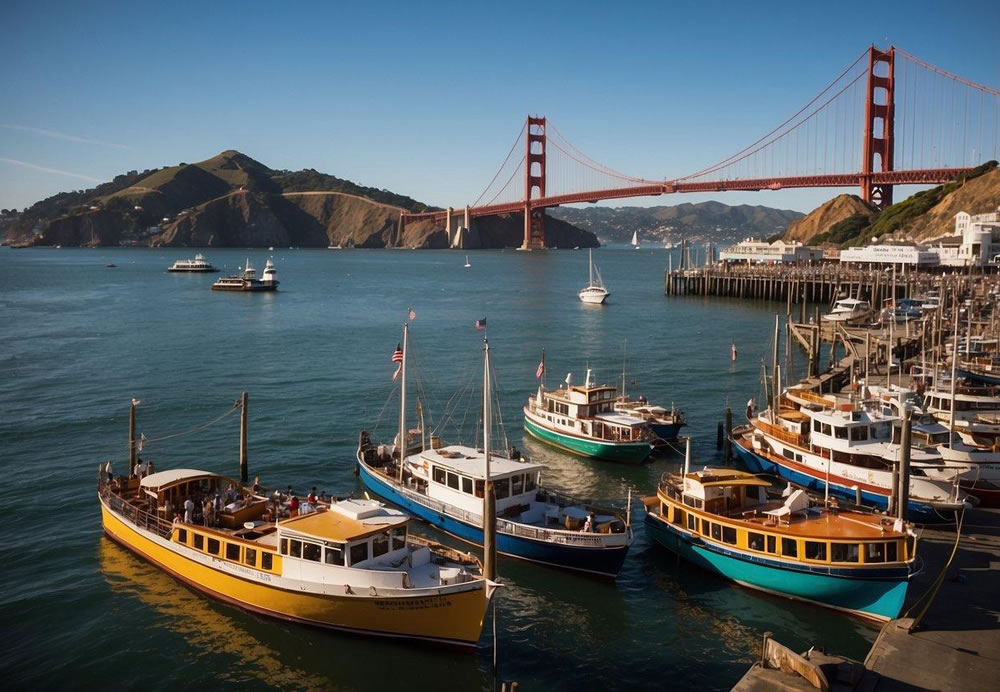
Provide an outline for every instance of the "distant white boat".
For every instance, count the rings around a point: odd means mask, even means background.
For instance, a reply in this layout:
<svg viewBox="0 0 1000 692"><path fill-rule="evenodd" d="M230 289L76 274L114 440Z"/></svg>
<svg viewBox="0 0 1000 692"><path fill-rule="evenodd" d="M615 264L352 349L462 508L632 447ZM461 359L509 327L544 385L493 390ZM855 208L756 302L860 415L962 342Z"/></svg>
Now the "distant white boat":
<svg viewBox="0 0 1000 692"><path fill-rule="evenodd" d="M578 293L579 299L583 302L593 304L603 304L609 294L604 285L599 271L592 261L592 249L588 251L589 266L589 281L587 286Z"/></svg>
<svg viewBox="0 0 1000 692"><path fill-rule="evenodd" d="M471 266L470 262L469 264L469 259L467 254L465 257L465 261L464 268L470 268Z"/></svg>
<svg viewBox="0 0 1000 692"><path fill-rule="evenodd" d="M631 245L636 249L640 249L640 247L638 243L637 231L634 231L633 234L631 241Z"/></svg>
<svg viewBox="0 0 1000 692"><path fill-rule="evenodd" d="M267 249L269 249L269 251L273 251L275 247L271 246Z"/></svg>
<svg viewBox="0 0 1000 692"><path fill-rule="evenodd" d="M338 244L339 245L328 245L328 249L342 249L342 246Z"/></svg>

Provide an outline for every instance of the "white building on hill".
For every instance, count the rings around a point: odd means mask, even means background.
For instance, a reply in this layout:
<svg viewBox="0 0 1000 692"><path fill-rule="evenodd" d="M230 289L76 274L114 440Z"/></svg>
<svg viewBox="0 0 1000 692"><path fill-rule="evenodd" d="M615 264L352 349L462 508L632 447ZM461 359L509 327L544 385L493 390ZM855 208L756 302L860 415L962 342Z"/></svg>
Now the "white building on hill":
<svg viewBox="0 0 1000 692"><path fill-rule="evenodd" d="M748 238L735 245L720 251L719 260L723 262L772 263L794 263L820 260L824 257L822 250L807 247L796 241L787 242L779 239L771 243L761 240L752 238Z"/></svg>
<svg viewBox="0 0 1000 692"><path fill-rule="evenodd" d="M932 249L939 254L941 266L983 266L990 263L1000 252L1000 205L995 212L983 214L971 215L963 211L955 215L955 229L952 235L932 241Z"/></svg>

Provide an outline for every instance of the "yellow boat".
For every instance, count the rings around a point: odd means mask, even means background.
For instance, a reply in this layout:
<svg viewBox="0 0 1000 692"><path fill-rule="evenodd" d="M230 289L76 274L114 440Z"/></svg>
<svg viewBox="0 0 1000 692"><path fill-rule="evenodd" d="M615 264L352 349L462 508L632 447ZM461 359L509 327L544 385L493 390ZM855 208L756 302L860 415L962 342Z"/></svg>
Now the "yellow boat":
<svg viewBox="0 0 1000 692"><path fill-rule="evenodd" d="M474 646L479 639L494 584L483 577L482 566L475 557L408 535L408 515L371 500L348 499L313 505L289 512L279 500L255 493L226 477L194 469L175 469L151 474L143 478L113 477L109 466L101 465L98 488L103 528L108 536L196 590L249 611L304 624L368 634L419 639L454 645ZM223 492L232 485L227 505L218 511L201 502ZM164 516L171 506L185 513L183 518ZM195 511L183 510L188 498L195 504Z"/></svg>

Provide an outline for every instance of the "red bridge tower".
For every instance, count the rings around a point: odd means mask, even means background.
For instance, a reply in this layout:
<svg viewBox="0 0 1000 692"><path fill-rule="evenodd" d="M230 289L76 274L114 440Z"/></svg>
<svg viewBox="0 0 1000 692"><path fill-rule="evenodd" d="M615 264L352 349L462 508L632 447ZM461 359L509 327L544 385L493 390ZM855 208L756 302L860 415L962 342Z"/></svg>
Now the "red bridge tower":
<svg viewBox="0 0 1000 692"><path fill-rule="evenodd" d="M544 213L543 209L533 210L531 202L532 198L544 198L546 194L546 117L527 117L526 137L524 217L524 237L521 250L545 248ZM537 195L532 194L537 190Z"/></svg>
<svg viewBox="0 0 1000 692"><path fill-rule="evenodd" d="M892 205L892 185L873 183L872 172L893 171L894 124L894 66L895 48L891 46L888 52L879 51L874 45L870 47L865 114L865 128L861 183L863 200L882 208ZM887 66L887 76L876 75L876 68L883 64ZM876 155L878 159L878 167L876 167Z"/></svg>

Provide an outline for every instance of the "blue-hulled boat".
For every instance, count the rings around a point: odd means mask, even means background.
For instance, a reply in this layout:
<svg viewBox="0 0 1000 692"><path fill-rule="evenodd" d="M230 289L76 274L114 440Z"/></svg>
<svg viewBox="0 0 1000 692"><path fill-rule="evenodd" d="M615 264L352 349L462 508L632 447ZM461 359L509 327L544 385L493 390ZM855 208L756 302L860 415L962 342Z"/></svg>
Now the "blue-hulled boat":
<svg viewBox="0 0 1000 692"><path fill-rule="evenodd" d="M528 462L515 452L491 450L490 376L488 343L484 352L484 446L442 445L433 435L429 446L414 438L412 432L405 432L405 416L401 415L400 431L394 444L377 444L366 431L361 432L357 454L359 475L369 490L443 531L475 545L483 545L484 489L492 483L496 505L496 544L498 553L539 563L614 578L620 570L633 539L629 515L556 496L540 487L541 465ZM407 331L403 329L401 405L405 412L405 374ZM401 458L399 440L406 439L406 449Z"/></svg>
<svg viewBox="0 0 1000 692"><path fill-rule="evenodd" d="M664 475L656 496L645 498L647 534L658 543L696 565L748 587L882 621L897 617L902 609L909 580L915 561L916 537L910 526L873 514L812 507L804 491L796 490L783 500L771 500L765 492L770 483L742 470L706 468L700 471Z"/></svg>

